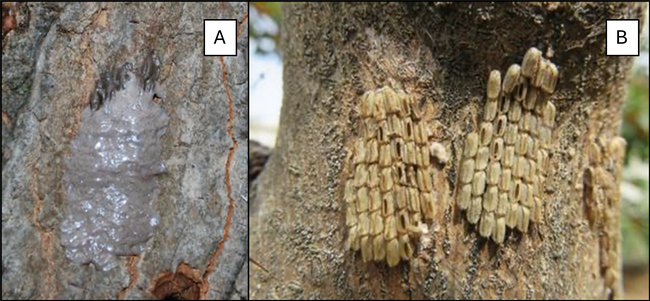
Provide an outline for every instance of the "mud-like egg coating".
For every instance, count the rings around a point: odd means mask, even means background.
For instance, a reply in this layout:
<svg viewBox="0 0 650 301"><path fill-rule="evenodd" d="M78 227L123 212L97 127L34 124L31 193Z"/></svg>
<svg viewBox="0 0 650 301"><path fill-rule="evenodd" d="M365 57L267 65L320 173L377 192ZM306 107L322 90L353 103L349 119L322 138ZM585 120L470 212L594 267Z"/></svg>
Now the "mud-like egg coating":
<svg viewBox="0 0 650 301"><path fill-rule="evenodd" d="M118 265L117 257L143 253L147 242L153 235L155 228L161 221L152 202L160 194L155 176L165 171L165 166L161 158L162 146L160 140L167 128L169 119L160 103L153 102L154 88L145 89L143 78L151 78L146 75L134 74L131 65L127 64L101 76L91 97L90 105L81 112L81 124L77 135L71 143L70 154L66 159L64 178L68 202L67 215L61 226L61 242L65 248L66 257L79 264L91 263L104 272ZM154 80L147 83L155 86Z"/></svg>

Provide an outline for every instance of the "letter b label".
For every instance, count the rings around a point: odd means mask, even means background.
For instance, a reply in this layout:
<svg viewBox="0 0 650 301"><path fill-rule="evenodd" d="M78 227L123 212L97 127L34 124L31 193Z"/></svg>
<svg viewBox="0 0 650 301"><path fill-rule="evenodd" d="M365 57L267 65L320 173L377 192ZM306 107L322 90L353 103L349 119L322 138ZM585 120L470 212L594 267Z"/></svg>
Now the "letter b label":
<svg viewBox="0 0 650 301"><path fill-rule="evenodd" d="M639 56L639 20L606 20L606 35L607 33L606 41L607 45L606 50L608 56L612 55L635 56Z"/></svg>
<svg viewBox="0 0 650 301"><path fill-rule="evenodd" d="M617 44L625 44L627 42L627 38L625 37L626 33L624 30L617 30Z"/></svg>

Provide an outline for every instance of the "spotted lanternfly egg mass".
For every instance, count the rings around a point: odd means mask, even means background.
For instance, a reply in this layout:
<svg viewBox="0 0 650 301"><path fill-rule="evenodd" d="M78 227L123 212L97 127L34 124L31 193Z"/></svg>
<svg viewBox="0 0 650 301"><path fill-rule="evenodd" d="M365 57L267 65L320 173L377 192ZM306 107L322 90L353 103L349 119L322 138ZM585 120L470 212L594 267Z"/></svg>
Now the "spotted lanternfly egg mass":
<svg viewBox="0 0 650 301"><path fill-rule="evenodd" d="M624 138L618 136L612 137L607 137L603 135L596 136L590 135L586 147L586 164L580 186L583 196L585 213L592 230L597 236L599 240L599 253L601 273L604 277L606 286L611 289L616 287L620 280L619 270L620 258L620 216L619 209L621 196L619 190L621 178L621 172L625 154L626 142Z"/></svg>
<svg viewBox="0 0 650 301"><path fill-rule="evenodd" d="M70 144L70 156L66 157L64 180L68 204L66 218L61 224L60 242L65 248L65 256L79 264L93 263L99 270L108 271L119 265L119 256L139 255L147 249L147 243L160 223L160 217L154 202L160 191L157 182L157 175L162 174L166 169L162 156L163 145L161 139L169 125L169 118L162 104L153 101L155 95L160 96L164 94L157 80L161 63L157 56L151 52L138 71L129 63L125 63L122 68L114 68L112 73L102 73L89 100L90 105L81 112L81 120L79 132Z"/></svg>
<svg viewBox="0 0 650 301"><path fill-rule="evenodd" d="M343 196L346 206L346 225L348 232L345 249L360 251L363 261L384 261L391 267L396 266L401 260L409 261L415 253L417 240L426 228L425 221L431 221L437 214L440 199L444 193L436 190L433 178L437 171L433 164L444 165L448 160L444 146L431 140L431 129L427 121L423 119L424 111L414 96L387 87L377 90L369 91L362 96L359 104L360 114L359 125L361 130L349 153L348 168L349 172L345 182Z"/></svg>
<svg viewBox="0 0 650 301"><path fill-rule="evenodd" d="M530 222L541 223L543 205L541 189L548 170L548 156L551 146L551 137L555 126L556 108L549 100L557 85L558 69L553 63L542 57L540 50L531 47L524 56L522 65L514 64L510 66L501 81L501 73L495 69L489 74L487 85L487 100L484 107L482 119L477 130L466 137L459 168L458 187L456 201L459 209L465 211L468 222L475 224L480 235L500 244L505 240L506 228L516 229L524 233L528 232Z"/></svg>

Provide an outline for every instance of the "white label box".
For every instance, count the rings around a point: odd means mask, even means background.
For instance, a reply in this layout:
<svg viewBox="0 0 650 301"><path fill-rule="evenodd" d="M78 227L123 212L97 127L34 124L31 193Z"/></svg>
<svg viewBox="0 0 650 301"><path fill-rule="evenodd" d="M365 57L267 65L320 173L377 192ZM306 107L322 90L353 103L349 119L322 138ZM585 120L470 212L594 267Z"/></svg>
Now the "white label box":
<svg viewBox="0 0 650 301"><path fill-rule="evenodd" d="M236 56L237 52L236 48L237 42L237 20L233 19L204 19L204 56Z"/></svg>
<svg viewBox="0 0 650 301"><path fill-rule="evenodd" d="M639 42L639 19L623 19L621 20L606 20L606 56L639 56L640 47Z"/></svg>

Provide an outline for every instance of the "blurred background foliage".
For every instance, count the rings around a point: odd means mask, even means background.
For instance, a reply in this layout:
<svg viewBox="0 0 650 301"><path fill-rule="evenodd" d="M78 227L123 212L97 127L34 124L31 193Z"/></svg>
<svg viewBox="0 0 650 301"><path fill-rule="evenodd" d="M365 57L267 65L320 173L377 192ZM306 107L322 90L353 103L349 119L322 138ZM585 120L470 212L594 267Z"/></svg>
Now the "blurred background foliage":
<svg viewBox="0 0 650 301"><path fill-rule="evenodd" d="M281 19L281 3L277 2L254 2L251 9L251 20L252 24L250 32L251 39L255 39L257 46L255 52L259 54L265 54L271 52L277 51L277 47L275 47L279 41L279 26Z"/></svg>
<svg viewBox="0 0 650 301"><path fill-rule="evenodd" d="M641 266L648 266L649 240L649 166L649 106L648 23L647 17L641 47L641 54L636 60L632 78L629 84L627 97L624 107L622 130L622 134L628 143L626 162L621 190L623 198L622 207L623 255L625 265L629 268Z"/></svg>
<svg viewBox="0 0 650 301"><path fill-rule="evenodd" d="M648 269L650 240L649 235L649 148L649 65L648 18L646 17L643 36L641 40L641 55L636 59L632 79L629 85L623 114L622 135L628 142L628 146L621 190L623 200L621 226L623 238L623 258L626 271L625 281L628 298L641 298L648 299ZM256 61L264 63L265 68L251 72L252 84L251 90L252 108L259 107L260 115L251 114L251 134L254 139L272 147L274 143L282 97L281 77L282 73L281 51L279 46L281 17L281 3L273 2L269 3L251 3L251 23L252 69Z"/></svg>

